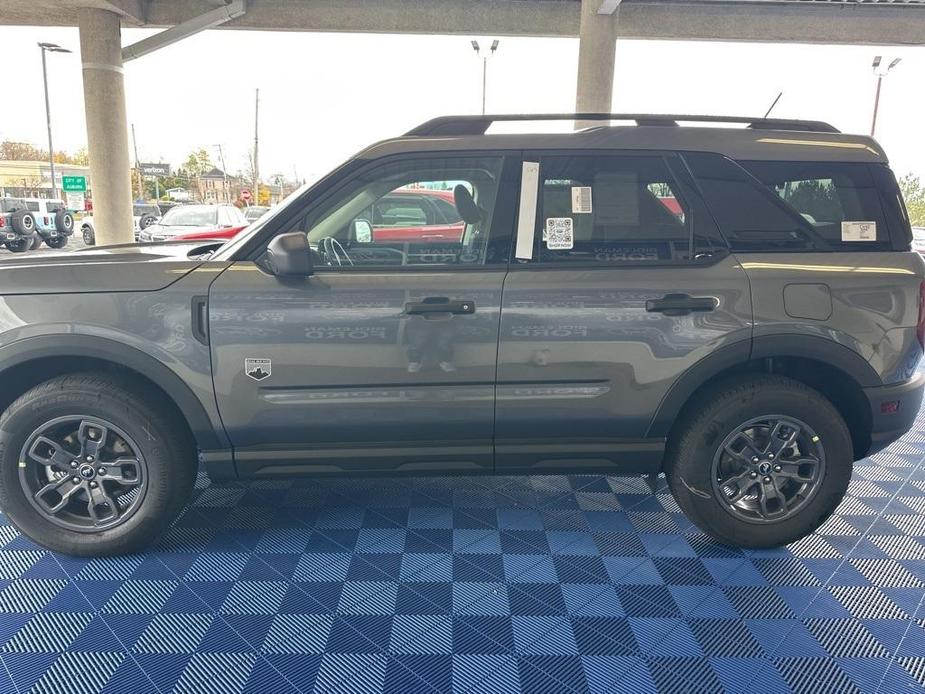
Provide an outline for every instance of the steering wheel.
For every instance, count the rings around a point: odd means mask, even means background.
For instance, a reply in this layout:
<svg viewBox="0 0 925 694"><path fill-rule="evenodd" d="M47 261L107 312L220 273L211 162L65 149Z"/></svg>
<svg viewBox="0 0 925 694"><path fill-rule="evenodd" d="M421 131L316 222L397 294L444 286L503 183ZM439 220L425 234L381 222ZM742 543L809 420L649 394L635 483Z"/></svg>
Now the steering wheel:
<svg viewBox="0 0 925 694"><path fill-rule="evenodd" d="M354 266L354 262L349 256L343 245L335 238L331 236L322 238L319 244L326 263L330 266L336 265L342 267L345 263L350 266Z"/></svg>

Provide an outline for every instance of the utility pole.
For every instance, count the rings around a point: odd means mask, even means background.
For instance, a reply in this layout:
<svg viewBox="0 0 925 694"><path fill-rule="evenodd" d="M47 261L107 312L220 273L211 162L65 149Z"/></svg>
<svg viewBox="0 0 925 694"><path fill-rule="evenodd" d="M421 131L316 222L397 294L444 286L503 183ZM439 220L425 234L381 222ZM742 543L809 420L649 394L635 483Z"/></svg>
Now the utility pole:
<svg viewBox="0 0 925 694"><path fill-rule="evenodd" d="M40 42L38 44L41 50L43 78L47 128L49 148L49 155L50 173L52 189L52 198L56 200L57 194L54 161L54 151L53 147L50 108L46 61L46 51L52 52L71 53L71 51L52 43Z"/></svg>
<svg viewBox="0 0 925 694"><path fill-rule="evenodd" d="M219 143L213 146L218 148L223 175L223 199L225 203L229 202L229 195L227 175L227 171L223 154L222 145Z"/></svg>
<svg viewBox="0 0 925 694"><path fill-rule="evenodd" d="M136 137L134 123L132 123L131 128L135 166L135 176L138 183L138 199L143 199L144 195L143 190L143 184L140 171Z"/></svg>
<svg viewBox="0 0 925 694"><path fill-rule="evenodd" d="M259 160L258 156L259 140L259 131L258 127L259 117L259 87L255 91L255 122L254 137L253 160L253 165L254 181L252 197L254 204L259 204Z"/></svg>

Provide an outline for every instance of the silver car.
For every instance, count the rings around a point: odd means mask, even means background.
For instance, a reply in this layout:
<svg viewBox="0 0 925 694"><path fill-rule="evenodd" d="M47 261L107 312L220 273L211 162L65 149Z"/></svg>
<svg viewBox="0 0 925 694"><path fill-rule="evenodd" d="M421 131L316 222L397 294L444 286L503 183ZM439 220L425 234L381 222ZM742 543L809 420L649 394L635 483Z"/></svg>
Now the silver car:
<svg viewBox="0 0 925 694"><path fill-rule="evenodd" d="M177 206L166 212L160 220L139 231L138 238L139 242L156 242L170 240L178 236L192 232L215 230L246 226L248 222L240 210L233 205L227 204L210 205L198 204Z"/></svg>

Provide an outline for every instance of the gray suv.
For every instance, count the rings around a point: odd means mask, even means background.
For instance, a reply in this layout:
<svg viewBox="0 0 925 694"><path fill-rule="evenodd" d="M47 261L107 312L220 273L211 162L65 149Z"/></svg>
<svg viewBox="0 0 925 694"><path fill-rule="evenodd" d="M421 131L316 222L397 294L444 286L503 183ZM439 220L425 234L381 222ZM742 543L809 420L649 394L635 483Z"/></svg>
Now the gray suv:
<svg viewBox="0 0 925 694"><path fill-rule="evenodd" d="M577 473L666 475L679 506L707 533L723 543L757 548L788 543L811 533L830 516L845 494L854 461L883 449L912 427L922 398L923 260L910 250L911 230L900 192L877 141L843 134L823 122L585 114L571 116L442 117L367 149L315 185L299 192L232 240L121 246L0 262L0 506L24 535L53 550L90 556L135 551L156 539L185 506L200 462L215 480L288 476ZM577 119L589 127L563 134L495 134L495 121ZM408 190L429 190L455 208L452 220L438 208L401 204Z"/></svg>

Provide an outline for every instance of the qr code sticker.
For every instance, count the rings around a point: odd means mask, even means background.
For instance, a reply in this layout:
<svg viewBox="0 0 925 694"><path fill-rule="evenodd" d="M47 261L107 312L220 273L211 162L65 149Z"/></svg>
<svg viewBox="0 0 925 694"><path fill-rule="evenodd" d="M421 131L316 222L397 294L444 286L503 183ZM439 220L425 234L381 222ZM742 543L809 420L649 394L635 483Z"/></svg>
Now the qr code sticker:
<svg viewBox="0 0 925 694"><path fill-rule="evenodd" d="M547 249L552 250L571 250L574 244L573 223L572 218L547 218L545 228L545 238Z"/></svg>

